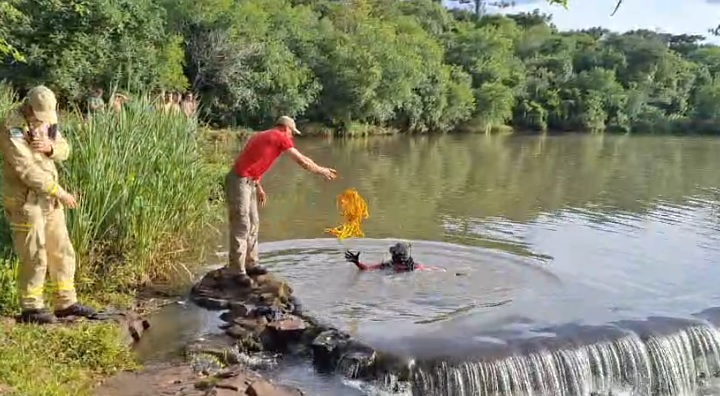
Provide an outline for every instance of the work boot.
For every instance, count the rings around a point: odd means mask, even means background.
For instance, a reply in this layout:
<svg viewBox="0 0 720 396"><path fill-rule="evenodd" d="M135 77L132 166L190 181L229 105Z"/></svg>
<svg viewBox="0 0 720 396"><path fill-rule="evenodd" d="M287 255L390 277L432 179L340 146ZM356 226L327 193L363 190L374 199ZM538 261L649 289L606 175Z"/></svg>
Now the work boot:
<svg viewBox="0 0 720 396"><path fill-rule="evenodd" d="M66 308L55 311L55 315L59 318L71 316L86 317L90 317L96 314L95 310L90 307L77 303L76 303Z"/></svg>
<svg viewBox="0 0 720 396"><path fill-rule="evenodd" d="M57 322L57 317L50 312L46 309L28 309L22 311L20 316L18 320L22 323L31 323L44 325L45 324L52 324Z"/></svg>
<svg viewBox="0 0 720 396"><path fill-rule="evenodd" d="M246 270L248 275L251 276L255 276L264 275L268 273L267 269L261 266L257 265L254 266L250 267L249 266Z"/></svg>
<svg viewBox="0 0 720 396"><path fill-rule="evenodd" d="M253 280L246 274L237 274L234 279L236 284L243 287L252 287L254 284Z"/></svg>

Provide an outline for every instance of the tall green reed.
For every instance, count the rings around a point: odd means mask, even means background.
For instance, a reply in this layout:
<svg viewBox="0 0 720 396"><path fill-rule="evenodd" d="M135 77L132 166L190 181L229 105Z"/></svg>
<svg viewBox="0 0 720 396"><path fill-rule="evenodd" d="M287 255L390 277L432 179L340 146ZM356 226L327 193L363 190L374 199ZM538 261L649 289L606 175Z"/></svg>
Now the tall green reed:
<svg viewBox="0 0 720 396"><path fill-rule="evenodd" d="M67 188L78 193L82 205L69 213L72 239L78 251L87 253L86 265L80 273L86 283L104 283L113 286L126 286L165 277L179 269L173 257L168 257L168 253L177 250L197 232L212 223L214 212L210 209L209 198L217 187L212 170L204 161L201 149L195 135L197 126L195 121L180 114L170 114L154 110L151 102L145 95L133 98L120 113L108 112L94 115L85 124L75 117L63 130L73 149L70 159L65 163L64 182Z"/></svg>

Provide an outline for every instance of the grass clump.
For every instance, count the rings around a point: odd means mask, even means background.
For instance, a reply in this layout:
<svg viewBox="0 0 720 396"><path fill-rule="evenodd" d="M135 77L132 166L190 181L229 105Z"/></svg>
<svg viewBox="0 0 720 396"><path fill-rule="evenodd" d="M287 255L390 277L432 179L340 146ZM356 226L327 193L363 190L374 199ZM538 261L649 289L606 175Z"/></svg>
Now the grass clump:
<svg viewBox="0 0 720 396"><path fill-rule="evenodd" d="M70 326L0 325L0 394L23 396L52 396L85 395L90 394L93 385L101 377L118 371L137 367L131 352L122 342L123 336L119 327L110 323L80 323Z"/></svg>

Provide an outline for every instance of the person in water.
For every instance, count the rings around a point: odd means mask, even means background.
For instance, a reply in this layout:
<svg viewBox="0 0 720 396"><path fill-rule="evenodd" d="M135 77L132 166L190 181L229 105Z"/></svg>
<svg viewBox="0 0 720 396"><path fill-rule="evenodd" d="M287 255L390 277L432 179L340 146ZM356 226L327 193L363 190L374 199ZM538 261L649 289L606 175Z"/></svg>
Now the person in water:
<svg viewBox="0 0 720 396"><path fill-rule="evenodd" d="M416 263L410 253L410 244L399 242L389 248L391 259L390 261L384 261L378 264L370 265L364 264L359 260L360 252L353 253L349 250L345 252L345 257L347 261L353 263L362 271L368 270L391 269L395 272L403 272L430 269L417 263Z"/></svg>

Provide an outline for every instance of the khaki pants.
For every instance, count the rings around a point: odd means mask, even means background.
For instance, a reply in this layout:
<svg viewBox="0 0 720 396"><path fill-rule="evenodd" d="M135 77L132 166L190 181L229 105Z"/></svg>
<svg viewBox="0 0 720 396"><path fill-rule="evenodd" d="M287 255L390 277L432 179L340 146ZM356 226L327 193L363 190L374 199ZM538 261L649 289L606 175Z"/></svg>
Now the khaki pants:
<svg viewBox="0 0 720 396"><path fill-rule="evenodd" d="M23 310L44 308L43 291L46 274L49 270L51 280L55 283L57 289L55 303L55 309L64 309L77 302L74 284L74 279L76 260L75 252L67 230L63 208L54 208L44 212L40 206L26 203L23 207L6 209L12 235L13 247L20 260L19 277L19 289L20 305Z"/></svg>
<svg viewBox="0 0 720 396"><path fill-rule="evenodd" d="M226 176L225 183L225 191L228 208L229 234L229 263L228 268L241 274L246 272L246 268L252 268L258 264L258 246L259 218L257 206L256 183L248 178L239 178L232 169Z"/></svg>

